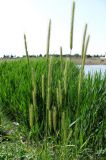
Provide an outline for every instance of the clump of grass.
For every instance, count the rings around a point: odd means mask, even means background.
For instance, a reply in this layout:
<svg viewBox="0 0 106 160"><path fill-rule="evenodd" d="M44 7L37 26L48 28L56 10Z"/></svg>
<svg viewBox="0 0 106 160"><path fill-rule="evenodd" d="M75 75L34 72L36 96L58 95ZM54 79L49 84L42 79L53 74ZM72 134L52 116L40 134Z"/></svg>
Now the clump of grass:
<svg viewBox="0 0 106 160"><path fill-rule="evenodd" d="M83 36L82 49L82 64L79 75L78 90L78 105L76 111L76 119L79 118L80 114L79 116L79 112L81 108L80 106L81 104L80 105L81 99L80 101L81 95L81 90L84 77L84 68L86 55L89 41L90 36L89 35L86 41L87 28L87 24L86 23ZM80 130L81 130L82 127L82 124L76 123L75 128L75 138L76 144L78 144L77 141L78 137L78 133L80 133L80 139L79 137L80 141L80 145L84 144L83 143L83 137L84 139L83 135L84 136L82 131L80 131L78 131L79 129L78 125L81 125L81 126Z"/></svg>
<svg viewBox="0 0 106 160"><path fill-rule="evenodd" d="M83 37L82 48L82 64L79 76L78 90L78 106L79 108L80 98L81 86L82 84L84 73L85 60L88 46L90 36L89 35L86 41L87 26L87 25L86 23Z"/></svg>
<svg viewBox="0 0 106 160"><path fill-rule="evenodd" d="M52 66L50 70L53 70L47 74L51 77L46 76L48 71L46 66L47 60L42 58L43 59L33 59L30 64L34 71L29 73L29 68L26 67L28 63L24 60L18 61L13 61L4 63L0 63L0 71L1 75L0 80L0 104L7 115L11 115L13 119L19 121L17 122L23 123L28 127L30 122L31 133L36 132L36 134L33 134L33 138L37 137L36 143L40 143L40 138L44 139L46 134L45 127L47 122L49 123L47 141L47 146L50 145L47 149L47 154L52 157L48 152L52 152L51 146L54 146L57 159L62 156L56 152L60 152L65 155L63 142L65 138L61 139L63 132L66 132L66 141L65 145L67 149L66 148L66 153L74 156L75 158L75 154L80 156L87 156L88 153L83 151L87 148L90 150L90 155L95 154L101 150L103 154L105 146L104 140L105 114L105 109L106 75L102 78L98 73L93 77L90 76L86 77L83 74L83 81L81 82L80 99L80 107L78 110L78 85L79 81L77 82L79 78L79 72L77 68L69 61L67 62L69 67L66 67L66 60L63 61L63 72L67 68L67 83L66 95L65 97L64 90L64 77L60 78L60 58L52 60ZM29 115L29 104L32 105L35 103L33 97L36 98L38 122L38 130L34 130L36 124L32 117L36 116L34 111L31 110ZM47 95L50 91L50 97L48 115L48 121L46 121L46 109L47 105L46 101ZM52 106L55 106L56 114L56 120L52 118L54 112ZM33 88L36 87L36 96L32 96ZM76 123L78 131L76 142L75 139L76 131L75 133ZM42 85L42 75L45 75L43 82L46 85ZM48 84L49 84L52 91L48 90ZM42 88L44 88L43 91L45 96L42 96ZM43 102L42 97L46 97ZM36 69L36 74L34 73ZM30 116L30 121L28 120ZM67 127L62 127L65 125ZM64 130L60 132L63 128ZM55 129L55 134L53 133ZM69 127L73 123L71 127ZM43 146L39 146L42 148ZM74 123L72 122L77 121ZM55 138L51 137L54 136Z"/></svg>
<svg viewBox="0 0 106 160"><path fill-rule="evenodd" d="M8 116L10 113L13 117L12 118L24 124L30 131L29 137L36 140L36 158L45 159L88 159L94 154L93 158L98 158L100 152L105 153L105 142L104 144L105 134L104 130L105 126L105 109L106 99L105 101L106 93L106 74L102 79L100 74L96 74L92 78L89 74L88 78L84 76L84 71L85 59L87 51L90 35L86 39L87 31L87 23L85 26L82 45L82 65L80 70L70 61L62 58L62 47L60 47L60 58L50 58L49 55L50 44L51 24L51 19L49 22L47 44L46 58L34 59L30 60L30 68L24 60L7 62L5 63L0 63L0 71L1 75L0 80L0 104ZM70 51L73 47L73 35L75 7L75 2L73 2L72 13L71 27L70 36ZM26 35L24 35L25 48L26 52L27 59L29 65L29 59L26 39Z"/></svg>

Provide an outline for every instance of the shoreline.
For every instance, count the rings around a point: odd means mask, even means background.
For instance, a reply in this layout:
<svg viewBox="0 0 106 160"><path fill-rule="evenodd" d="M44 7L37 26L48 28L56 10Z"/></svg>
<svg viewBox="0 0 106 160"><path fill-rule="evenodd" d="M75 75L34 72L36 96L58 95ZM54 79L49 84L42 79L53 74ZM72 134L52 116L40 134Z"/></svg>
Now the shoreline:
<svg viewBox="0 0 106 160"><path fill-rule="evenodd" d="M102 60L100 58L96 58L92 57L90 58L86 58L85 61L85 65L106 65L106 59ZM82 58L80 57L63 57L70 60L71 58L71 61L77 65L81 65L82 63ZM24 58L22 57L18 58L0 58L0 61L13 61L23 59L25 59L25 56ZM42 57L30 57L30 59L37 59Z"/></svg>
<svg viewBox="0 0 106 160"><path fill-rule="evenodd" d="M85 63L87 65L106 65L106 59L102 60L99 58L86 58ZM75 64L80 65L82 64L82 59L78 57L79 58L72 57L71 59Z"/></svg>

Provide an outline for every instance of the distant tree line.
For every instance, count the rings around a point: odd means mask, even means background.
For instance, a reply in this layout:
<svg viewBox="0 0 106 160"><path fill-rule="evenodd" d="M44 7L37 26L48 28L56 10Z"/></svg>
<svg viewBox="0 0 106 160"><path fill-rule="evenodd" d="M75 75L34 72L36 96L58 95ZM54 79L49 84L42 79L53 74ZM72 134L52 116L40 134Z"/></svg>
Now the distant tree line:
<svg viewBox="0 0 106 160"><path fill-rule="evenodd" d="M70 57L81 58L81 55L77 53L76 53L72 55L68 54L64 54L63 57L68 57L66 58ZM5 55L4 54L3 59L10 59L21 58L19 56L15 56L11 54L12 55ZM46 57L46 55L38 54L40 55L29 55L30 58L35 58L42 57ZM96 57L94 58L98 57L97 58L104 56L102 55L97 55L99 54L95 55L91 55L90 54L86 55L87 58L91 58ZM58 54L50 54L50 56L57 57L61 56ZM27 57L25 56L27 55L23 55L23 58Z"/></svg>

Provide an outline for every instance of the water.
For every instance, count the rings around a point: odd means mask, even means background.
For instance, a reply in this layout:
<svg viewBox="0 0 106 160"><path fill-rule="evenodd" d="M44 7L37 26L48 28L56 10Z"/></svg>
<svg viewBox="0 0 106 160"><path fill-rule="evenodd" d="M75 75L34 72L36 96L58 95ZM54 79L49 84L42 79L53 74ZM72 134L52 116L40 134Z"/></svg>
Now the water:
<svg viewBox="0 0 106 160"><path fill-rule="evenodd" d="M94 73L99 72L97 73L101 72L102 74L106 74L106 65L85 65L85 69L84 67L85 73L87 75L89 73L93 75ZM80 65L79 66L80 68Z"/></svg>

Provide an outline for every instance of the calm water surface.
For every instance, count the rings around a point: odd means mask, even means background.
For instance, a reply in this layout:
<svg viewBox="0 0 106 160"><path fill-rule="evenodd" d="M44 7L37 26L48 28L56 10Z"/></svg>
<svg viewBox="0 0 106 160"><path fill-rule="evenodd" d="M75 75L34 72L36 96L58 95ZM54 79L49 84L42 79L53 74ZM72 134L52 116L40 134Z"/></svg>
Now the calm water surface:
<svg viewBox="0 0 106 160"><path fill-rule="evenodd" d="M92 74L96 73L97 72L101 72L102 74L106 74L106 65L85 65L85 69L83 70L85 70L85 74L91 73ZM79 66L80 68L80 65Z"/></svg>

